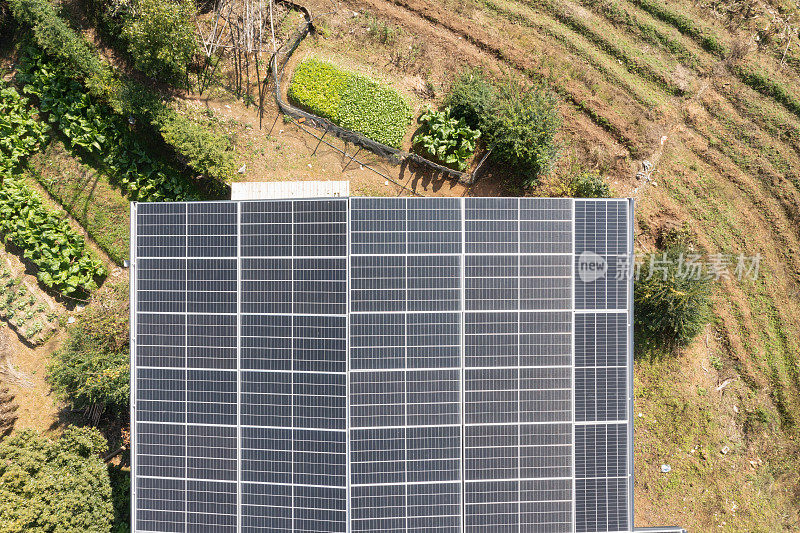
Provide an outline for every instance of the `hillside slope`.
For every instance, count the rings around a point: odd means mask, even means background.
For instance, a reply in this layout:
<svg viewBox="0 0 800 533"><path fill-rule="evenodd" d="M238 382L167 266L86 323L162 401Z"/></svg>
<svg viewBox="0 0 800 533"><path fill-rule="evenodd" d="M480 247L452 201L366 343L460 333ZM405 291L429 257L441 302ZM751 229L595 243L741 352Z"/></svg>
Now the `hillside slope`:
<svg viewBox="0 0 800 533"><path fill-rule="evenodd" d="M693 346L681 353L648 357L637 361L636 435L637 525L680 524L692 531L797 531L800 498L796 436L800 413L800 365L797 339L800 332L800 234L798 230L800 198L800 47L796 32L798 5L718 4L714 7L671 0L589 0L581 3L540 0L371 0L350 3L325 19L325 45L376 64L403 53L409 41L372 42L366 52L353 52L351 12L369 11L422 42L428 69L423 74L435 85L456 63L543 79L563 97L565 154L554 175L566 175L577 166L595 168L609 177L617 194L637 197L638 250L651 250L661 229L684 224L708 254L761 255L758 280L722 279L714 297L714 322ZM636 179L645 159L651 165L646 179ZM312 12L330 11L329 3L311 3ZM660 473L661 463L673 467L669 474Z"/></svg>

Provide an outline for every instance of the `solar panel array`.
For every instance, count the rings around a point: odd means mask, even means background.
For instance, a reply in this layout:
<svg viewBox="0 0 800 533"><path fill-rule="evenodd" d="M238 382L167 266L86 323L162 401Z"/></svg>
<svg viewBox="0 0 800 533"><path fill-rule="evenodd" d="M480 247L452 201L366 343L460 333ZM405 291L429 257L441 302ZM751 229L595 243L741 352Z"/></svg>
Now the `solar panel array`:
<svg viewBox="0 0 800 533"><path fill-rule="evenodd" d="M133 530L137 532L379 532L428 533L619 532L631 530L631 473L630 279L623 274L632 254L630 201L514 198L340 198L333 199L137 204L132 206L132 322ZM605 276L582 275L588 264L604 266Z"/></svg>

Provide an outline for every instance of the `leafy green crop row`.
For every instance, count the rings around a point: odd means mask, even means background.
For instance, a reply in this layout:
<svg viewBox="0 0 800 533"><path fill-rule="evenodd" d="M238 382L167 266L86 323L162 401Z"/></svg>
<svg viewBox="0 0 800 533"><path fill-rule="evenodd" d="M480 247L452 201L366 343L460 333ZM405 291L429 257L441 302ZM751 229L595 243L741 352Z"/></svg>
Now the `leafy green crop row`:
<svg viewBox="0 0 800 533"><path fill-rule="evenodd" d="M0 232L6 241L23 250L23 255L38 268L37 277L43 284L63 294L84 293L97 288L96 279L106 275L106 269L99 261L93 258L82 236L73 230L64 216L48 209L42 202L41 198L18 177L8 173L2 177L3 184L0 190Z"/></svg>
<svg viewBox="0 0 800 533"><path fill-rule="evenodd" d="M37 97L41 111L47 113L49 121L57 126L68 139L73 148L79 148L104 162L112 171L119 184L133 199L143 201L165 201L184 200L192 197L187 186L181 180L177 171L150 157L138 141L129 131L126 122L105 105L96 103L95 98L85 93L83 86L69 77L64 69L48 61L32 48L25 57L19 75L25 85L24 91Z"/></svg>
<svg viewBox="0 0 800 533"><path fill-rule="evenodd" d="M26 99L22 98L14 88L6 86L0 78L0 152L4 161L0 161L0 171L3 163L7 164L9 168L17 165L20 160L36 150L39 145L45 141L46 127L34 119L28 111Z"/></svg>
<svg viewBox="0 0 800 533"><path fill-rule="evenodd" d="M175 150L195 172L222 182L229 180L234 174L233 148L229 138L193 123L190 118L177 112L159 95L138 83L123 77L97 53L82 35L74 30L60 17L54 5L48 0L10 0L9 5L14 18L20 23L30 27L37 47L58 62L72 78L82 81L92 96L108 104L113 112L124 117L133 116L152 126Z"/></svg>
<svg viewBox="0 0 800 533"><path fill-rule="evenodd" d="M13 88L3 87L0 93L0 109L6 111L0 115L0 131L14 130L16 141L10 147L3 144L0 151L0 233L5 241L21 249L24 256L38 268L37 277L43 284L65 294L89 291L97 287L95 279L106 275L105 267L91 255L82 236L73 229L62 215L48 209L37 194L12 173L22 159L32 153L43 139L42 128L34 125L35 121L27 110L26 101Z"/></svg>
<svg viewBox="0 0 800 533"><path fill-rule="evenodd" d="M383 86L371 79L342 69L330 63L313 58L309 58L300 63L295 70L288 92L290 100L316 114L327 118L343 127L362 134L369 138L389 146L400 148L408 127L413 117L409 103L393 89Z"/></svg>

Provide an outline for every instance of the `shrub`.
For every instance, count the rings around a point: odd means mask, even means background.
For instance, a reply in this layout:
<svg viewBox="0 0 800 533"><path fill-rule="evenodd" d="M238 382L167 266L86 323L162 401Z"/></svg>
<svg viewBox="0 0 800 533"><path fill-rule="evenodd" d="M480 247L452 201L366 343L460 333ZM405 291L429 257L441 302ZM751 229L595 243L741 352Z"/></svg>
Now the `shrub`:
<svg viewBox="0 0 800 533"><path fill-rule="evenodd" d="M611 193L610 188L601 175L595 172L582 172L573 176L571 180L570 186L572 190L572 196L578 198L611 198Z"/></svg>
<svg viewBox="0 0 800 533"><path fill-rule="evenodd" d="M151 78L183 83L186 79L187 65L198 50L195 32L195 24L196 8L194 0L135 0L130 3L128 12L122 14L121 36L128 44L128 50L136 67Z"/></svg>
<svg viewBox="0 0 800 533"><path fill-rule="evenodd" d="M453 166L459 170L465 170L468 162L475 150L477 141L480 136L480 131L469 128L463 118L457 119L451 116L451 109L448 107L443 110L437 111L428 110L419 118L422 125L422 130L416 140L427 154L446 165Z"/></svg>
<svg viewBox="0 0 800 533"><path fill-rule="evenodd" d="M487 114L490 103L495 96L495 89L479 70L471 69L462 72L454 83L445 99L444 104L451 108L452 115L456 118L463 118L468 126L474 129L481 129L483 119Z"/></svg>
<svg viewBox="0 0 800 533"><path fill-rule="evenodd" d="M710 316L710 301L712 282L701 275L697 276L687 275L680 269L685 267L685 261L690 253L687 248L680 246L670 246L662 252L651 253L645 257L641 271L634 285L635 313L635 324L638 330L646 335L666 344L679 345L688 344L705 326Z"/></svg>
<svg viewBox="0 0 800 533"><path fill-rule="evenodd" d="M65 346L55 353L48 369L48 381L61 399L71 404L74 409L86 411L93 408L96 412L105 413L112 417L126 417L129 409L130 380L128 332L129 316L126 285L120 284L109 290L104 289L93 296L92 303L79 317L75 324L69 328L69 337Z"/></svg>
<svg viewBox="0 0 800 533"><path fill-rule="evenodd" d="M203 123L167 107L158 116L154 122L157 126L165 142L172 146L187 165L200 174L224 183L232 178L236 170L233 154L233 147L229 138L217 132L207 123Z"/></svg>
<svg viewBox="0 0 800 533"><path fill-rule="evenodd" d="M304 60L295 70L288 92L289 98L298 105L343 127L362 134L371 139L389 146L400 148L407 129L412 119L411 108L407 101L393 89L384 87L375 81L363 76L343 70L329 63L312 58Z"/></svg>
<svg viewBox="0 0 800 533"><path fill-rule="evenodd" d="M111 528L114 515L108 469L98 455L106 452L106 441L96 429L69 427L58 440L51 440L31 430L25 430L11 436L0 442L0 503L0 526L4 532L52 533L63 532L107 533Z"/></svg>
<svg viewBox="0 0 800 533"><path fill-rule="evenodd" d="M508 80L500 88L486 111L480 128L494 157L516 169L521 175L522 186L531 186L537 183L540 175L550 170L560 148L554 139L562 122L557 107L557 100L554 94L542 86L537 86L527 89L521 89L515 82Z"/></svg>
<svg viewBox="0 0 800 533"><path fill-rule="evenodd" d="M541 174L548 172L560 149L554 137L562 123L557 107L557 97L541 85L524 90L513 80L507 79L498 86L492 85L478 70L469 70L461 74L452 87L444 102L451 107L453 116L464 119L469 126L480 130L493 158L514 168L521 178L517 184L526 187L537 183Z"/></svg>
<svg viewBox="0 0 800 533"><path fill-rule="evenodd" d="M115 465L109 465L109 475L111 483L113 507L114 509L114 524L111 533L130 533L130 512L131 508L130 495L131 480L130 475L130 471Z"/></svg>

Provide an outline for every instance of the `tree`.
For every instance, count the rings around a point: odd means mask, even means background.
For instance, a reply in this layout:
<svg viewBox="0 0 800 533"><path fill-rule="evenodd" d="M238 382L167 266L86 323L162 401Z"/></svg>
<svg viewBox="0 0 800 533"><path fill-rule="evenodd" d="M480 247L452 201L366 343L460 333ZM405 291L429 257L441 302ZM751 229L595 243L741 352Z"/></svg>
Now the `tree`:
<svg viewBox="0 0 800 533"><path fill-rule="evenodd" d="M525 89L512 79L507 79L494 85L477 70L467 70L458 77L445 100L445 104L451 107L452 116L465 121L470 127L479 129L487 146L492 152L493 159L514 169L520 186L527 187L537 184L542 174L548 172L558 155L560 147L555 138L561 126L561 117L558 110L558 100L555 94L539 83Z"/></svg>
<svg viewBox="0 0 800 533"><path fill-rule="evenodd" d="M106 441L96 429L69 427L59 440L51 440L31 430L22 431L0 442L0 533L109 533L114 515L111 498L111 489L107 467L99 456L106 451Z"/></svg>
<svg viewBox="0 0 800 533"><path fill-rule="evenodd" d="M687 266L692 252L682 245L670 245L663 251L648 254L644 260L641 271L634 285L634 307L635 324L638 330L647 336L667 345L686 345L701 331L708 321L711 307L710 301L712 281L700 275L694 275Z"/></svg>
<svg viewBox="0 0 800 533"><path fill-rule="evenodd" d="M531 186L538 182L540 175L547 172L558 155L559 147L555 140L555 136L561 125L561 118L558 111L556 96L541 85L522 90L514 81L508 80L498 88L497 97L491 101L481 129L494 157L510 165L519 171L522 185Z"/></svg>
<svg viewBox="0 0 800 533"><path fill-rule="evenodd" d="M193 0L133 0L121 2L122 27L121 36L128 42L128 50L136 67L151 78L162 79L176 83L182 83L186 81L187 66L199 49L195 33L196 6Z"/></svg>
<svg viewBox="0 0 800 533"><path fill-rule="evenodd" d="M76 410L82 410L88 414L91 422L96 425L103 412L112 417L124 417L128 414L130 389L129 373L130 369L128 336L129 320L126 284L120 284L99 292L93 296L93 305L88 306L69 330L69 337L65 346L55 353L49 367L48 380L56 393Z"/></svg>

